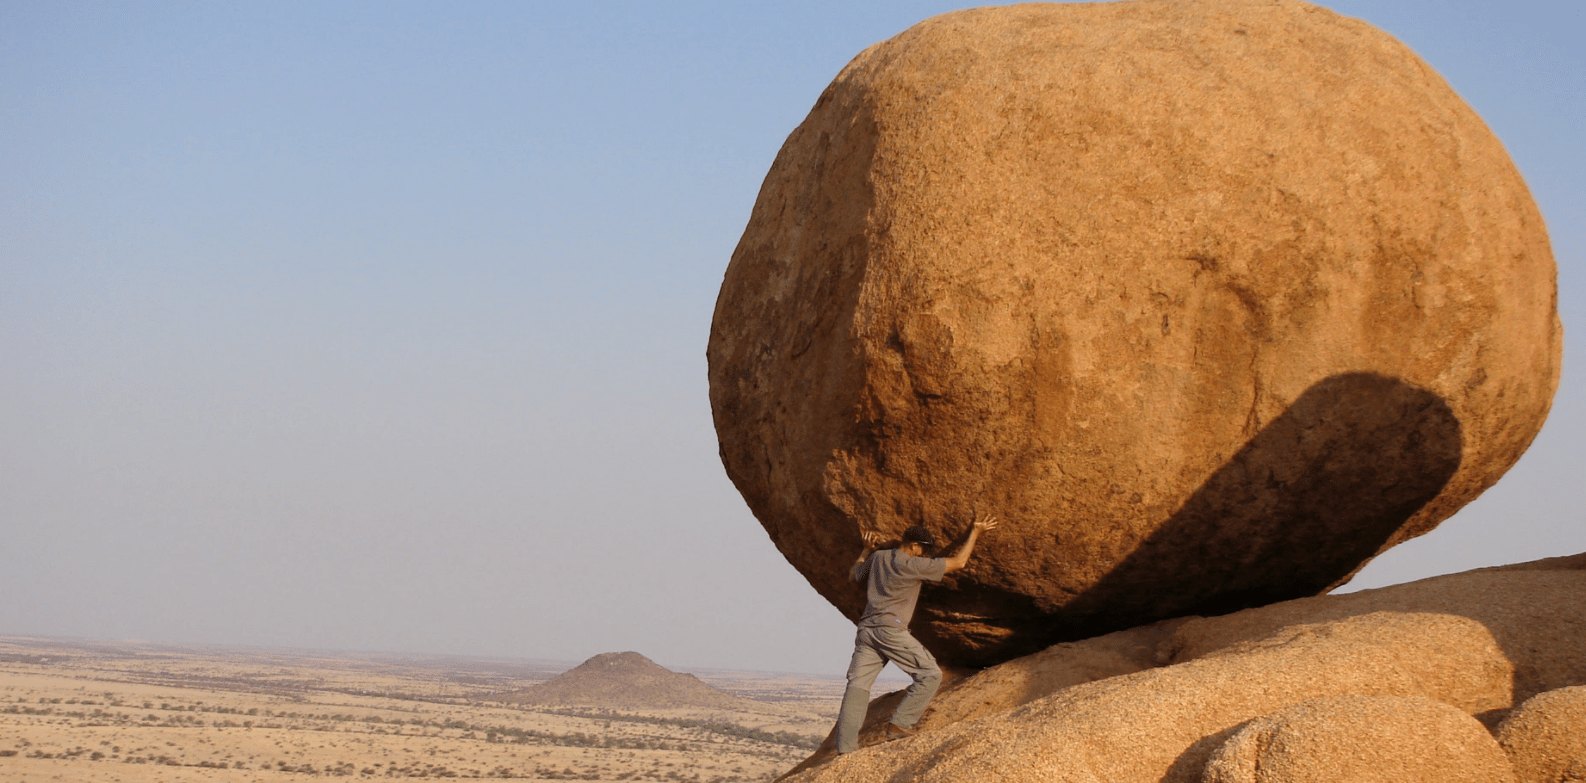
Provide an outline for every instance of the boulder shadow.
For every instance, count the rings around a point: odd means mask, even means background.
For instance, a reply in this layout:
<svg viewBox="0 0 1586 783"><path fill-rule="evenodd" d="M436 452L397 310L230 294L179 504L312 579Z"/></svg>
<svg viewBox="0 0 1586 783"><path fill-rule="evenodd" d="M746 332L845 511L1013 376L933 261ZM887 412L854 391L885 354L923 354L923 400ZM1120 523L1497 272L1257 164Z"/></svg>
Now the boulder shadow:
<svg viewBox="0 0 1586 783"><path fill-rule="evenodd" d="M1053 611L1036 608L1028 598L984 588L933 591L913 625L917 636L929 647L940 650L947 639L972 649L943 660L958 666L987 666L1051 646L1188 615L1213 616L1322 593L1343 581L1374 555L1416 514L1437 497L1462 464L1462 426L1443 397L1395 378L1364 372L1333 375L1314 384L1226 461L1182 506L1096 583Z"/></svg>
<svg viewBox="0 0 1586 783"><path fill-rule="evenodd" d="M1211 616L1322 593L1353 573L1444 488L1462 463L1461 424L1441 396L1391 377L1370 373L1331 375L1308 389L1213 474L1175 514L1096 584L1067 604L1050 632L1054 640L1071 640L1187 614Z"/></svg>

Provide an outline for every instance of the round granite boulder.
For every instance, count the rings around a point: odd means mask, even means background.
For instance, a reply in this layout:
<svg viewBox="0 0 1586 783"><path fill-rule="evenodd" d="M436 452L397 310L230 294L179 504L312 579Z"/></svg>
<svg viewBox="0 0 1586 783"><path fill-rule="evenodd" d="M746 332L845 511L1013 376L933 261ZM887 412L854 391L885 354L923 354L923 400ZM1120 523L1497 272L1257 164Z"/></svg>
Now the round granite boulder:
<svg viewBox="0 0 1586 783"><path fill-rule="evenodd" d="M711 401L725 469L779 549L825 598L854 618L865 600L846 574L866 528L893 535L918 522L953 540L979 508L1003 518L965 569L926 591L913 629L946 664L989 664L1048 645L1173 616L1220 613L1329 590L1385 549L1428 531L1497 480L1523 452L1545 419L1558 378L1561 346L1553 260L1540 214L1500 143L1438 75L1399 42L1366 24L1293 0L1141 0L1092 4L1032 4L968 10L933 18L861 53L837 76L777 156L723 280L708 346Z"/></svg>
<svg viewBox="0 0 1586 783"><path fill-rule="evenodd" d="M1570 783L1586 780L1586 686L1573 686L1552 690L1533 696L1506 718L1497 733L1498 742L1508 755L1520 783Z"/></svg>
<svg viewBox="0 0 1586 783"><path fill-rule="evenodd" d="M1454 707L1425 698L1349 695L1311 700L1249 722L1235 730L1225 744L1212 753L1200 783L1436 783L1514 783L1515 776L1502 749L1478 720Z"/></svg>

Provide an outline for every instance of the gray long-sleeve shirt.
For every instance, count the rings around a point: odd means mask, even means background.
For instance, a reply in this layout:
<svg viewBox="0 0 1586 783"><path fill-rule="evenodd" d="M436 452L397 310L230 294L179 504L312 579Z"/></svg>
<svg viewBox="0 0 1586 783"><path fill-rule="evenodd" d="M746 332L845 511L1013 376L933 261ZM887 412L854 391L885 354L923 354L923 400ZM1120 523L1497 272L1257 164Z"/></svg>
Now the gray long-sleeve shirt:
<svg viewBox="0 0 1586 783"><path fill-rule="evenodd" d="M940 581L945 575L946 560L939 558L912 557L897 549L876 551L866 560L855 565L851 574L852 580L859 581L868 578L866 608L858 623L859 627L868 627L889 625L906 629L914 613L922 581Z"/></svg>

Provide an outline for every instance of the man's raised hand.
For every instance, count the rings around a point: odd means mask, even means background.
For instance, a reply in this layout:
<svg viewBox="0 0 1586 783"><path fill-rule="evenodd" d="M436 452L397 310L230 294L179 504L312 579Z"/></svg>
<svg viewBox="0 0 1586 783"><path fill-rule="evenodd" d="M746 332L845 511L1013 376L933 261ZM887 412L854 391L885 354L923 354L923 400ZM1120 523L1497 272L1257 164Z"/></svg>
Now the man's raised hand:
<svg viewBox="0 0 1586 783"><path fill-rule="evenodd" d="M983 517L977 512L976 517L973 523L973 528L981 533L995 529L999 523L998 519L993 515L988 515Z"/></svg>
<svg viewBox="0 0 1586 783"><path fill-rule="evenodd" d="M983 515L977 508L971 529L954 555L946 559L944 573L952 573L966 567L980 533L997 528L998 521L994 515Z"/></svg>

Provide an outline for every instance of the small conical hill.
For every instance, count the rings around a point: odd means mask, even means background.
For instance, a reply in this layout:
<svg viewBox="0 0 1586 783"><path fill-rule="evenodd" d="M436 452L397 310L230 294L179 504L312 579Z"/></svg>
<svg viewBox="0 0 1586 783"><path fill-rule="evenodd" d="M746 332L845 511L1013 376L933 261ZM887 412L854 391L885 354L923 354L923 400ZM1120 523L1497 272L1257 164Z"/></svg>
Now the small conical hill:
<svg viewBox="0 0 1586 783"><path fill-rule="evenodd" d="M527 704L619 708L692 707L747 711L763 711L766 705L730 695L706 684L692 675L673 672L655 663L639 653L630 651L596 655L578 666L550 680L501 696L503 701Z"/></svg>

